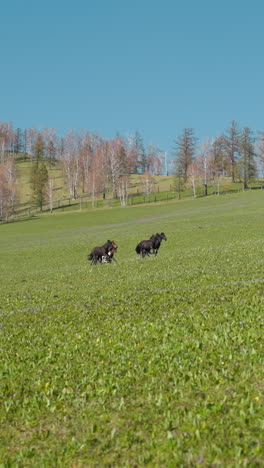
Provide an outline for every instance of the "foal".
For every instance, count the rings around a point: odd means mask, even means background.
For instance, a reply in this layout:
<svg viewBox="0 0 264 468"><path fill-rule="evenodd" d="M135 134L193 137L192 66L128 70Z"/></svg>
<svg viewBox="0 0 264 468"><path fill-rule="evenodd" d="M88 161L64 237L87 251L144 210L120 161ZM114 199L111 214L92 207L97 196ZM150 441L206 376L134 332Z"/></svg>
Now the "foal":
<svg viewBox="0 0 264 468"><path fill-rule="evenodd" d="M112 246L108 251L107 255L104 257L106 257L102 263L111 263L113 259L116 263L117 262L115 258L114 259L114 254L117 250L118 247L113 240L112 242Z"/></svg>

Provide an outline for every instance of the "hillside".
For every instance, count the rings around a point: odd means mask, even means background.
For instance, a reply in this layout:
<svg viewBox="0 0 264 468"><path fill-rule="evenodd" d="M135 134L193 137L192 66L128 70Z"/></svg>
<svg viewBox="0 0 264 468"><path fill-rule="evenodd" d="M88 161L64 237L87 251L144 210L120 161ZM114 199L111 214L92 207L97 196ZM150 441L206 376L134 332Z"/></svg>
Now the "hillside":
<svg viewBox="0 0 264 468"><path fill-rule="evenodd" d="M21 204L31 204L31 196L30 177L32 165L31 161L18 160L16 164L17 172L17 181L19 189L20 200ZM53 177L55 182L55 200L64 200L69 198L69 192L59 163L55 163L53 166L47 165L49 176ZM153 192L166 192L171 190L173 185L173 176L157 176L153 175ZM142 182L142 175L130 175L130 182L129 193L132 194L142 193L144 190L144 186ZM83 193L80 186L78 194L81 196L89 196L89 194ZM106 194L106 198L112 198L112 192L109 187L109 191ZM98 198L102 198L102 194L98 194Z"/></svg>
<svg viewBox="0 0 264 468"><path fill-rule="evenodd" d="M52 206L54 211L61 211L77 209L85 209L120 206L121 201L117 193L113 199L113 191L111 185L107 186L104 193L96 193L94 198L90 193L83 192L80 183L77 194L79 196L74 200L69 195L67 180L64 176L61 168L58 162L51 166L47 164L48 174L53 180L54 186L52 190ZM138 174L129 176L127 205L157 202L180 198L193 197L193 190L190 182L180 188L180 195L176 186L174 176L161 176L150 175L151 187L147 186L143 175ZM19 197L19 203L16 211L19 216L28 216L40 211L34 204L32 200L32 190L30 182L30 177L32 166L32 160L18 160L16 164L17 172L17 185ZM242 182L232 183L228 177L222 177L219 187L213 180L208 186L208 195L220 193L237 192L242 190ZM204 187L201 180L197 180L195 192L198 197L204 195ZM250 184L250 188L261 188L262 181L255 180ZM50 207L47 194L46 203L43 207L43 211L50 211ZM147 190L150 190L150 194L147 194Z"/></svg>

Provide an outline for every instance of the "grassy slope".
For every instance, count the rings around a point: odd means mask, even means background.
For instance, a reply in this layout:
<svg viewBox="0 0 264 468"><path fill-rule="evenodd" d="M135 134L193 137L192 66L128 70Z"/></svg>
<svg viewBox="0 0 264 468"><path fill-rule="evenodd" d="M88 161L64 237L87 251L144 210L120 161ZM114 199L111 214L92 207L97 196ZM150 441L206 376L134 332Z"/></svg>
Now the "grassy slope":
<svg viewBox="0 0 264 468"><path fill-rule="evenodd" d="M32 163L30 161L18 161L16 165L19 197L21 204L27 203L32 204L31 199L31 191L30 180ZM62 199L67 197L67 190L64 184L62 173L58 165L52 166L47 165L48 171L50 176L54 177L55 191L54 199Z"/></svg>
<svg viewBox="0 0 264 468"><path fill-rule="evenodd" d="M123 466L263 466L263 312L264 290L263 240L264 224L263 192L249 193L144 207L137 207L52 216L0 226L1 262L1 356L3 405L1 419L2 438L0 457L8 465L41 467ZM90 267L85 256L94 245L102 244L109 237L119 244L118 264ZM158 231L164 231L169 239L162 244L158 258L138 259L134 250L136 243Z"/></svg>
<svg viewBox="0 0 264 468"><path fill-rule="evenodd" d="M28 161L18 161L16 165L17 169L18 189L20 197L20 201L22 204L26 203L30 204L31 196L30 178L31 166L32 166L30 160ZM55 189L54 200L61 200L66 199L69 195L68 196L67 184L64 183L62 172L58 164L50 167L47 163L48 172L54 178L55 184ZM154 191L156 192L161 191L159 192L169 191L173 183L173 176L153 176L155 181L154 186ZM130 177L131 185L129 193L137 193L137 191L142 192L143 188L140 175L133 175ZM112 192L109 193L109 198L113 197L112 196ZM82 194L81 190L79 194Z"/></svg>

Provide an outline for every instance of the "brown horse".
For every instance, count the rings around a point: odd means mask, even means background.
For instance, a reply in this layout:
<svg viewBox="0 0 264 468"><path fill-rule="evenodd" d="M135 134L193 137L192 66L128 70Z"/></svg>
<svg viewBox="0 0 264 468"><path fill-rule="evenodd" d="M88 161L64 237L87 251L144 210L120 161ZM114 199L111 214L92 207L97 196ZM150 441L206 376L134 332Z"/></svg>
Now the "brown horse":
<svg viewBox="0 0 264 468"><path fill-rule="evenodd" d="M103 246L95 247L88 256L87 258L91 261L91 264L96 264L97 262L102 263L111 263L113 256L116 251L118 247L115 243L114 241L107 240L107 241Z"/></svg>
<svg viewBox="0 0 264 468"><path fill-rule="evenodd" d="M116 243L115 245L115 242L112 242L112 247L108 250L107 255L105 255L102 259L102 263L111 263L113 259L116 263L117 262L115 258L114 257L115 252L116 252L118 247Z"/></svg>

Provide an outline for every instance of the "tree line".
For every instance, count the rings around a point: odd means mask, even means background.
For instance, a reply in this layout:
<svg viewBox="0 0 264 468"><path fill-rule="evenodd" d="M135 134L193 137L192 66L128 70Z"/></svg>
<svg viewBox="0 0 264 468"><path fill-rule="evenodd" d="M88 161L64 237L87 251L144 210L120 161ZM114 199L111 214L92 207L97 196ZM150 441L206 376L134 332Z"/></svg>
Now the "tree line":
<svg viewBox="0 0 264 468"><path fill-rule="evenodd" d="M105 195L110 190L114 197L119 197L122 205L127 203L131 174L141 174L145 192L150 194L153 184L153 175L175 174L175 188L180 193L187 186L192 187L193 195L196 196L197 187L202 185L206 196L208 187L212 182L219 187L223 177L229 177L233 182L242 181L245 189L260 170L264 176L264 132L260 132L256 135L249 127L240 128L236 121L232 121L228 128L219 136L199 142L194 129L186 127L173 142L170 153L151 145L146 146L139 131L127 138L117 134L114 138L106 140L97 133L85 130L79 131L69 130L62 138L54 128L46 128L39 131L33 128L24 129L14 128L11 123L0 122L0 219L4 219L14 214L19 201L19 193L16 170L16 159L26 157L32 161L31 180L32 201L41 209L48 202L52 210L55 187L55 182L48 170L49 166L60 164L70 199L75 199L83 194L89 194L94 200L98 193Z"/></svg>
<svg viewBox="0 0 264 468"><path fill-rule="evenodd" d="M248 188L249 184L258 174L264 176L264 131L260 131L256 137L253 132L248 126L240 129L236 121L232 121L229 127L219 136L215 138L207 138L203 143L199 145L193 129L189 128L184 129L182 133L175 141L174 153L175 157L175 172L176 178L175 183L179 192L189 179L195 197L197 184L202 184L204 187L204 195L207 195L209 184L217 185L219 190L220 183L223 177L229 177L232 182L242 182L244 190Z"/></svg>

